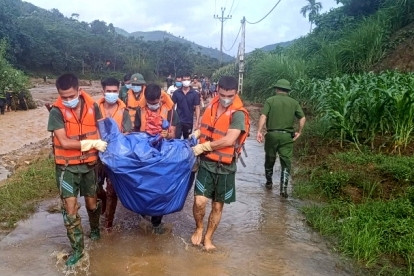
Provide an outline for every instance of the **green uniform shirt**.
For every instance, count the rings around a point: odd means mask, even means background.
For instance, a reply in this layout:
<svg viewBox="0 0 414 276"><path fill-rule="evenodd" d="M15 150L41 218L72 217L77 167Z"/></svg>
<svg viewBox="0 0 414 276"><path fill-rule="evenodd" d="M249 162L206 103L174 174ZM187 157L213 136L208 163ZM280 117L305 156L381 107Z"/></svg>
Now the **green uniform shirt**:
<svg viewBox="0 0 414 276"><path fill-rule="evenodd" d="M127 97L127 93L129 89L124 85L125 86L121 86L119 94L119 99L121 99L126 105L127 100L126 102Z"/></svg>
<svg viewBox="0 0 414 276"><path fill-rule="evenodd" d="M265 101L262 113L263 115L267 116L266 125L267 130L281 130L290 132L294 132L294 121L295 117L299 119L305 116L302 109L297 101L286 94L277 93L276 95L269 98Z"/></svg>
<svg viewBox="0 0 414 276"><path fill-rule="evenodd" d="M59 129L65 128L64 119L63 120L63 115L60 110L56 107L54 107L50 110L49 115L49 117L47 129L48 131L52 132ZM70 165L65 168L74 173L85 173L94 168L85 164L81 164L79 165ZM98 106L95 102L94 104L95 114L95 119L98 120L100 115L101 118L102 117ZM81 104L83 104L83 99L80 97Z"/></svg>
<svg viewBox="0 0 414 276"><path fill-rule="evenodd" d="M201 161L200 165L209 171L210 171L214 173L221 174L227 174L232 173L237 171L236 161L234 158L231 164L218 164L218 162L209 160L209 159L203 156L202 155L200 159ZM240 111L236 111L235 113L234 111L230 124L229 129L238 129L242 131L243 133L245 130L245 116L244 112Z"/></svg>

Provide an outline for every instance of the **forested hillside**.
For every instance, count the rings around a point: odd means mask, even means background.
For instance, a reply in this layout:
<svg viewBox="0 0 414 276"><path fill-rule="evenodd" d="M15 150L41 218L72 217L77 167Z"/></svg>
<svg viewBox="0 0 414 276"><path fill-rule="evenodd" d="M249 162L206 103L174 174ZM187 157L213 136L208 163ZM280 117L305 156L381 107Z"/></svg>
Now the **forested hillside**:
<svg viewBox="0 0 414 276"><path fill-rule="evenodd" d="M160 41L147 41L138 37L119 35L112 24L97 20L90 23L77 21L77 15L73 14L71 18L66 18L56 8L49 11L40 8L20 0L1 0L0 5L0 38L8 43L6 58L11 64L27 73L36 75L49 74L59 74L65 71L70 71L91 77L97 77L104 72L117 72L121 73L138 71L150 78L185 72L196 72L210 75L219 65L218 59L203 54L192 47L190 42L185 44L166 38Z"/></svg>
<svg viewBox="0 0 414 276"><path fill-rule="evenodd" d="M293 44L285 48L280 47L270 52L257 50L247 56L246 67L245 96L253 100L266 98L274 92L269 88L276 78L283 77L293 82L299 79L321 79L349 74L354 74L374 70L395 69L409 71L411 67L403 64L414 63L412 51L410 44L414 32L410 24L414 21L414 1L402 0L338 0L343 6L317 16L312 20L316 26L310 34L295 40ZM400 65L393 64L389 59L398 60Z"/></svg>
<svg viewBox="0 0 414 276"><path fill-rule="evenodd" d="M181 37L177 37L171 34L164 31L156 31L142 32L138 31L130 34L125 31L116 28L116 32L121 31L118 33L128 36L132 36L147 41L162 41L166 39L184 44L185 45L189 45L196 52L213 58L220 59L220 51L216 49L210 48L205 47L189 41ZM224 53L223 54L223 62L230 62L234 61L234 58Z"/></svg>

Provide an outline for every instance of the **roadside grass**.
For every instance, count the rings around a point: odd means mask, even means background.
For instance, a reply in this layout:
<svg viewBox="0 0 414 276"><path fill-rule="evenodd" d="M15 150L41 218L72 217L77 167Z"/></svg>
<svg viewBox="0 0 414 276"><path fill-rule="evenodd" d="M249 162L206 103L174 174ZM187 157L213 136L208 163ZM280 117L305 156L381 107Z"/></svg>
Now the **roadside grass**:
<svg viewBox="0 0 414 276"><path fill-rule="evenodd" d="M414 275L414 162L414 157L399 155L387 155L383 153L374 153L370 151L360 152L351 148L341 148L327 135L321 135L321 129L316 122L311 122L306 129L303 139L295 145L295 153L299 168L294 177L294 195L301 199L309 199L314 202L306 205L302 210L309 224L323 235L332 240L335 245L345 256L353 258L363 270L365 274L386 275Z"/></svg>
<svg viewBox="0 0 414 276"><path fill-rule="evenodd" d="M0 188L0 229L5 230L9 230L13 229L18 221L29 217L36 210L36 203L46 198L50 198L58 194L55 180L54 161L46 156L42 156L37 159L33 160L30 165L19 168L10 178L6 179L4 184Z"/></svg>

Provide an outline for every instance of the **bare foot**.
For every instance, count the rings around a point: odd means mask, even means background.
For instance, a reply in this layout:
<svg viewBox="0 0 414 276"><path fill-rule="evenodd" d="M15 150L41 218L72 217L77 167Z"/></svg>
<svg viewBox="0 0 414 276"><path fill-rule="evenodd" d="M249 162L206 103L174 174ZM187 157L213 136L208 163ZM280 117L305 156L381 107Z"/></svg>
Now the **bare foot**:
<svg viewBox="0 0 414 276"><path fill-rule="evenodd" d="M201 244L202 240L203 229L201 228L197 228L193 234L191 238L192 243L193 245L197 245L197 246Z"/></svg>
<svg viewBox="0 0 414 276"><path fill-rule="evenodd" d="M210 241L212 240L206 239L204 241L204 249L207 251L214 251L216 248L212 242Z"/></svg>

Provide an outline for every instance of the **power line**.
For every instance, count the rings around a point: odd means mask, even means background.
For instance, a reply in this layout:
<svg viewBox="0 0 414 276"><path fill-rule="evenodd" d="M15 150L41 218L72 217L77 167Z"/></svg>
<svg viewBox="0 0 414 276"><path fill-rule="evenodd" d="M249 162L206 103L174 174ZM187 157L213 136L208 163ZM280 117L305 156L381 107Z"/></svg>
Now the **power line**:
<svg viewBox="0 0 414 276"><path fill-rule="evenodd" d="M240 32L242 28L242 25L241 25L237 35L234 41L232 47L231 45L230 49L226 49L223 45L224 50L228 52L231 51L235 44L239 36Z"/></svg>
<svg viewBox="0 0 414 276"><path fill-rule="evenodd" d="M252 24L256 24L260 22L266 18L276 7L281 1L282 0L279 0L275 5L263 18L258 21L253 23L248 21L247 19L246 21L247 23Z"/></svg>
<svg viewBox="0 0 414 276"><path fill-rule="evenodd" d="M232 2L228 15L230 15L233 7L234 1L235 0L232 0Z"/></svg>

